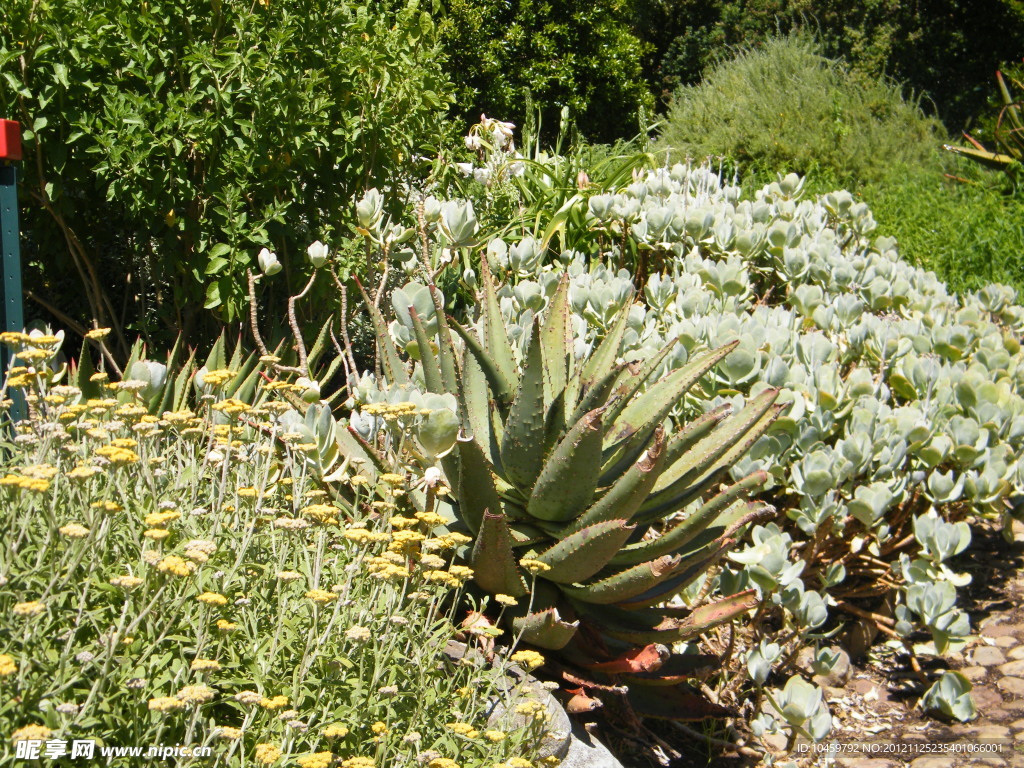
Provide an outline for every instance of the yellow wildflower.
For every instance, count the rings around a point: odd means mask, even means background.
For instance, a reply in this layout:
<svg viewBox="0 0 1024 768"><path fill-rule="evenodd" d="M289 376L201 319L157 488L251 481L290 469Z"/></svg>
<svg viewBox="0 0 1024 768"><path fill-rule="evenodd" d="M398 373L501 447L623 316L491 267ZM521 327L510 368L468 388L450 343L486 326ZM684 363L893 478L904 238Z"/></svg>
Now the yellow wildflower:
<svg viewBox="0 0 1024 768"><path fill-rule="evenodd" d="M471 739L476 739L479 735L479 731L477 730L470 724L461 722L454 722L446 724L446 728L454 733L464 736Z"/></svg>
<svg viewBox="0 0 1024 768"><path fill-rule="evenodd" d="M12 657L6 654L0 654L0 677L4 677L9 676L17 672L17 667L16 663Z"/></svg>
<svg viewBox="0 0 1024 768"><path fill-rule="evenodd" d="M502 741L507 738L507 734L503 731L495 729L489 729L484 732L484 737L491 742L497 743Z"/></svg>
<svg viewBox="0 0 1024 768"><path fill-rule="evenodd" d="M381 721L377 721L371 725L371 731L377 736L381 736L385 735L389 731L388 727L385 723Z"/></svg>
<svg viewBox="0 0 1024 768"><path fill-rule="evenodd" d="M333 724L323 728L323 736L330 740L344 738L349 732L349 728L343 725L337 724Z"/></svg>
<svg viewBox="0 0 1024 768"><path fill-rule="evenodd" d="M140 458L137 453L127 448L121 448L109 445L98 448L95 453L97 455L107 459L114 466L129 464L139 462Z"/></svg>
<svg viewBox="0 0 1024 768"><path fill-rule="evenodd" d="M162 559L156 566L158 571L171 574L176 576L183 577L190 575L196 569L194 564L178 556L170 555Z"/></svg>
<svg viewBox="0 0 1024 768"><path fill-rule="evenodd" d="M238 627L237 623L233 623L223 619L221 619L216 622L217 629L223 632L230 632L235 631Z"/></svg>
<svg viewBox="0 0 1024 768"><path fill-rule="evenodd" d="M551 566L543 562L534 559L524 558L519 561L520 566L532 574L539 574L550 570Z"/></svg>
<svg viewBox="0 0 1024 768"><path fill-rule="evenodd" d="M17 743L21 741L26 741L45 740L51 735L52 731L48 727L38 724L32 724L23 727L13 732L11 736L12 743Z"/></svg>
<svg viewBox="0 0 1024 768"><path fill-rule="evenodd" d="M180 710L185 708L185 702L176 697L157 697L148 701L148 709L162 712Z"/></svg>
<svg viewBox="0 0 1024 768"><path fill-rule="evenodd" d="M459 764L455 761L449 758L439 757L431 760L428 764L428 768L460 768Z"/></svg>
<svg viewBox="0 0 1024 768"><path fill-rule="evenodd" d="M376 763L372 758L364 757L354 757L343 760L341 764L342 768L376 768Z"/></svg>
<svg viewBox="0 0 1024 768"><path fill-rule="evenodd" d="M211 606L223 606L227 605L229 601L228 598L221 594L207 591L197 596L197 600Z"/></svg>
<svg viewBox="0 0 1024 768"><path fill-rule="evenodd" d="M305 593L305 597L318 604L322 604L330 602L338 598L338 595L332 593L321 589L313 589Z"/></svg>
<svg viewBox="0 0 1024 768"><path fill-rule="evenodd" d="M190 685L182 688L177 695L178 699L185 703L192 704L205 703L215 698L216 692L212 689L205 685Z"/></svg>
<svg viewBox="0 0 1024 768"><path fill-rule="evenodd" d="M262 698L258 704L263 708L269 710L274 710L283 708L288 705L288 697L283 695L279 695L271 698Z"/></svg>
<svg viewBox="0 0 1024 768"><path fill-rule="evenodd" d="M495 595L495 601L501 605L506 606L514 606L518 604L517 598L503 593L499 593Z"/></svg>
<svg viewBox="0 0 1024 768"><path fill-rule="evenodd" d="M127 590L131 590L143 584L144 580L138 577L130 575L125 575L111 578L109 583L116 587L117 587Z"/></svg>
<svg viewBox="0 0 1024 768"><path fill-rule="evenodd" d="M520 664L526 668L528 672L541 667L545 663L545 659L543 655L533 650L520 650L511 655L510 660L514 663Z"/></svg>
<svg viewBox="0 0 1024 768"><path fill-rule="evenodd" d="M15 616L34 616L42 613L45 609L45 605L39 601L29 601L15 604L12 610Z"/></svg>
<svg viewBox="0 0 1024 768"><path fill-rule="evenodd" d="M290 571L286 570L277 572L277 578L282 581L287 582L300 580L303 578L302 574L295 571Z"/></svg>
<svg viewBox="0 0 1024 768"><path fill-rule="evenodd" d="M70 523L59 528L60 533L65 536L76 539L86 538L90 533L89 529L82 525L77 523Z"/></svg>
<svg viewBox="0 0 1024 768"><path fill-rule="evenodd" d="M321 751L323 752L313 753L299 757L296 761L300 768L328 768L333 759L333 754L328 751Z"/></svg>
<svg viewBox="0 0 1024 768"><path fill-rule="evenodd" d="M227 726L218 726L216 729L216 736L224 740L237 740L241 738L243 731L238 728Z"/></svg>
<svg viewBox="0 0 1024 768"><path fill-rule="evenodd" d="M85 339L101 340L107 337L111 332L111 328L97 328L87 332L85 335Z"/></svg>
<svg viewBox="0 0 1024 768"><path fill-rule="evenodd" d="M257 744L255 750L255 761L264 765L270 765L277 761L282 755L281 749L272 744L267 743Z"/></svg>
<svg viewBox="0 0 1024 768"><path fill-rule="evenodd" d="M203 672L212 671L219 671L221 667L220 663L215 660L196 658L191 663L190 670Z"/></svg>
<svg viewBox="0 0 1024 768"><path fill-rule="evenodd" d="M143 532L143 536L152 540L157 541L167 538L170 534L169 530L158 528L152 528L154 529L149 529Z"/></svg>

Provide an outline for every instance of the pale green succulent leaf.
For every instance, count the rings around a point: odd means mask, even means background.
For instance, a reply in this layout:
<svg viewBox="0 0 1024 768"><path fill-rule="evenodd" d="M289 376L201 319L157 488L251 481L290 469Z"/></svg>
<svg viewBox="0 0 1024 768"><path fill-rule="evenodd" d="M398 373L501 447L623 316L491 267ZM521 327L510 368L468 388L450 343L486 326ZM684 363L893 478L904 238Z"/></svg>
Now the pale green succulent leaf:
<svg viewBox="0 0 1024 768"><path fill-rule="evenodd" d="M539 322L535 320L525 362L517 391L510 407L500 448L501 464L506 477L526 495L530 494L544 464L545 433L544 380L541 331Z"/></svg>

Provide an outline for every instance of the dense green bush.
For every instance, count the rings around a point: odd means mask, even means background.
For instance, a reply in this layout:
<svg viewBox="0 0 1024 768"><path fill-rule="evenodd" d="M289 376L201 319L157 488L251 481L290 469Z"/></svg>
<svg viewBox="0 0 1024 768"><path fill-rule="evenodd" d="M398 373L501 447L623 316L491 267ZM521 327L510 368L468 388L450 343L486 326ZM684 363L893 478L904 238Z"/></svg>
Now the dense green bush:
<svg viewBox="0 0 1024 768"><path fill-rule="evenodd" d="M412 2L390 13L334 0L153 0L141 4L124 0L42 2L12 0L0 9L0 114L24 122L26 150L22 191L28 288L68 326L112 325L123 346L123 330L153 331L158 323L188 330L203 320L196 307L215 308L223 320L235 320L245 301L245 272L263 245L279 252L290 282L302 281L307 243L339 237L339 211L366 186L398 185L411 171L415 156L435 146L451 90L442 72L431 19Z"/></svg>
<svg viewBox="0 0 1024 768"><path fill-rule="evenodd" d="M841 183L876 181L907 168L934 167L939 153L939 123L924 116L916 103L904 101L899 88L889 82L859 76L840 63L820 56L811 40L800 36L773 39L760 48L748 49L712 70L701 84L680 89L671 104L658 144L676 150L674 160L686 155L701 160L708 156L723 156L751 168L805 172L817 169L830 170Z"/></svg>
<svg viewBox="0 0 1024 768"><path fill-rule="evenodd" d="M949 128L956 132L983 107L992 72L1003 62L1020 57L1024 42L1024 12L1016 0L927 0L911 3L894 0L872 0L856 3L828 0L632 0L634 23L638 37L651 44L644 66L653 88L666 97L681 84L695 84L707 68L714 64L731 45L758 45L775 35L801 29L818 37L827 55L844 58L856 71L874 77L889 75L932 98L927 107L935 110Z"/></svg>
<svg viewBox="0 0 1024 768"><path fill-rule="evenodd" d="M555 3L532 0L512 4L503 0L445 0L439 23L439 37L449 60L451 74L460 87L458 102L461 114L469 123L477 120L482 112L522 125L529 116L531 102L542 114L541 126L551 138L558 129L560 109L567 106L578 130L589 139L608 142L634 135L641 125L641 112L650 112L653 102L642 74L641 59L645 47L630 30L628 11L622 0L573 0Z"/></svg>

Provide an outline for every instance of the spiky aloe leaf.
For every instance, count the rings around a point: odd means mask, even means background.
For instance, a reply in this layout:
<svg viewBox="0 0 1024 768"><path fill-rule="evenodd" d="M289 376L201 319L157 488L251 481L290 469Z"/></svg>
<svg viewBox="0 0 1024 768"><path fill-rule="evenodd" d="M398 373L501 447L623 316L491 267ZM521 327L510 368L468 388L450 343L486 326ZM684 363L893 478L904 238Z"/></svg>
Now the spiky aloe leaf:
<svg viewBox="0 0 1024 768"><path fill-rule="evenodd" d="M480 530L485 511L489 509L496 512L501 510L501 500L494 481L494 468L487 459L478 443L472 439L461 439L456 443L459 457L458 494L460 515L474 533Z"/></svg>
<svg viewBox="0 0 1024 768"><path fill-rule="evenodd" d="M511 482L528 495L544 464L545 422L544 399L544 365L540 322L535 320L523 370L515 397L510 408L500 449L501 462L504 473Z"/></svg>
<svg viewBox="0 0 1024 768"><path fill-rule="evenodd" d="M650 492L655 483L664 463L664 450L665 444L664 431L659 428L655 433L647 451L593 504L567 529L565 533L606 520L615 518L630 519Z"/></svg>
<svg viewBox="0 0 1024 768"><path fill-rule="evenodd" d="M628 403L608 429L607 440L613 444L643 430L650 430L661 423L672 409L692 386L737 346L740 342L734 341L696 357L682 367L671 373L653 385L645 392Z"/></svg>
<svg viewBox="0 0 1024 768"><path fill-rule="evenodd" d="M504 514L485 509L480 528L472 551L470 564L474 571L474 579L481 588L493 594L507 594L514 597L522 597L528 591L512 549L513 539Z"/></svg>
<svg viewBox="0 0 1024 768"><path fill-rule="evenodd" d="M495 438L492 426L492 414L489 402L486 378L482 369L467 348L464 349L461 371L461 384L458 394L458 398L464 430L475 439L493 461L498 457L498 442Z"/></svg>
<svg viewBox="0 0 1024 768"><path fill-rule="evenodd" d="M635 529L622 519L614 519L584 527L563 538L546 550L533 557L551 567L543 575L546 580L558 583L573 583L588 579L602 569Z"/></svg>
<svg viewBox="0 0 1024 768"><path fill-rule="evenodd" d="M625 408L640 391L647 380L658 368L677 342L677 339L671 339L656 354L645 362L635 361L627 363L615 383L612 395L614 402L610 403L606 417L609 424L614 423Z"/></svg>
<svg viewBox="0 0 1024 768"><path fill-rule="evenodd" d="M578 421L588 412L609 402L612 390L619 377L626 368L626 363L615 365L584 391L575 408L567 420L570 426Z"/></svg>
<svg viewBox="0 0 1024 768"><path fill-rule="evenodd" d="M596 383L606 378L615 369L621 346L622 340L628 321L628 311L620 311L607 334L592 354L581 372L581 382L585 390L592 388ZM627 308L631 302L627 301Z"/></svg>
<svg viewBox="0 0 1024 768"><path fill-rule="evenodd" d="M707 604L694 609L689 616L678 624L678 639L684 640L702 633L710 629L733 620L747 611L757 607L760 602L756 590L752 589Z"/></svg>
<svg viewBox="0 0 1024 768"><path fill-rule="evenodd" d="M498 302L494 283L487 260L485 257L481 262L481 278L484 294L482 308L483 337L487 352L494 362L494 366L505 384L503 388L496 388L496 393L505 390L511 393L516 383L515 360Z"/></svg>
<svg viewBox="0 0 1024 768"><path fill-rule="evenodd" d="M666 449L666 466L672 466L699 440L709 434L726 418L732 413L732 406L727 403L710 410L688 422L685 426L669 439Z"/></svg>
<svg viewBox="0 0 1024 768"><path fill-rule="evenodd" d="M83 339L83 344L74 373L68 382L80 389L83 397L87 399L100 397L100 382L91 381L91 377L96 373L93 363L90 348L90 343L89 339Z"/></svg>
<svg viewBox="0 0 1024 768"><path fill-rule="evenodd" d="M582 615L586 621L592 616L601 632L613 638L634 644L663 643L668 645L687 639L735 618L760 604L755 590L750 590L692 609L674 610L665 608L626 610L612 606L602 606L598 609L582 609Z"/></svg>
<svg viewBox="0 0 1024 768"><path fill-rule="evenodd" d="M439 328L439 357L442 382L446 392L457 395L460 389L456 353L451 337L451 332L444 309L440 290L431 282L427 287L434 306Z"/></svg>
<svg viewBox="0 0 1024 768"><path fill-rule="evenodd" d="M569 334L568 274L562 276L547 308L545 319L540 331L541 347L544 363L544 404L549 408L555 397L566 390L568 379L568 362L570 353Z"/></svg>
<svg viewBox="0 0 1024 768"><path fill-rule="evenodd" d="M543 611L531 613L521 617L512 617L511 622L513 634L519 637L526 643L548 650L560 650L568 644L576 633L579 621L570 623L563 620L556 608L552 607Z"/></svg>
<svg viewBox="0 0 1024 768"><path fill-rule="evenodd" d="M464 341L468 352L471 353L482 370L499 406L504 410L508 408L513 398L514 379L508 379L501 372L495 360L490 357L473 333L449 316L448 320L451 326Z"/></svg>
<svg viewBox="0 0 1024 768"><path fill-rule="evenodd" d="M684 589L695 579L702 575L723 557L737 543L735 538L724 538L713 541L712 545L689 557L685 561L678 557L674 558L673 567L663 575L662 580L647 590L616 602L617 606L631 610L643 607L651 607L667 601Z"/></svg>
<svg viewBox="0 0 1024 768"><path fill-rule="evenodd" d="M527 505L527 511L531 516L542 520L558 522L570 520L582 512L592 501L598 480L598 474L594 469L600 464L602 433L602 409L596 409L586 415L570 430L549 455L537 479Z"/></svg>
<svg viewBox="0 0 1024 768"><path fill-rule="evenodd" d="M778 389L768 389L748 402L741 411L725 420L719 427L697 443L678 460L664 471L655 485L655 493L642 505L638 519L644 521L656 519L680 508L694 498L700 488L698 482L707 478L714 472L728 466L724 460L729 456L738 457L745 453L770 426L781 411L771 408L779 393Z"/></svg>
<svg viewBox="0 0 1024 768"><path fill-rule="evenodd" d="M735 503L744 503L736 500L759 488L767 481L767 472L759 471L750 475L716 495L683 520L670 527L655 539L649 539L626 546L611 560L614 565L626 565L641 562L659 556L676 552L686 545L709 527L721 513Z"/></svg>
<svg viewBox="0 0 1024 768"><path fill-rule="evenodd" d="M394 342L391 337L383 317L372 301L358 278L353 278L363 298L364 303L369 313L377 341L378 348L382 353L382 363L387 380L397 386L403 386L409 384L409 379Z"/></svg>
<svg viewBox="0 0 1024 768"><path fill-rule="evenodd" d="M599 604L615 604L646 593L669 576L678 562L678 558L667 556L617 572L596 582L584 585L562 586L563 590L568 597L580 601Z"/></svg>
<svg viewBox="0 0 1024 768"><path fill-rule="evenodd" d="M423 372L426 389L430 392L441 394L446 390L442 382L439 362L432 349L430 340L415 307L410 305L408 309L413 326L415 339L417 343L421 367Z"/></svg>

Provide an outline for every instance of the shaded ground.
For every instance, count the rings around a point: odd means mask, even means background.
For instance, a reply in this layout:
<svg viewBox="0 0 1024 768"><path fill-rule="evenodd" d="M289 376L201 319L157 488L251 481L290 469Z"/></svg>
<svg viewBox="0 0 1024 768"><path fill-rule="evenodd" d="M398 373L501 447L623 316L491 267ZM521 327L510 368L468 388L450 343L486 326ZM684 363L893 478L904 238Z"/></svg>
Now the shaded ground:
<svg viewBox="0 0 1024 768"><path fill-rule="evenodd" d="M969 723L943 722L914 708L926 688L910 668L908 655L879 641L866 657L854 662L851 676L843 687L825 689L834 720L833 741L845 745L875 742L876 754L837 755L834 760L793 753L801 767L832 765L844 768L963 768L977 765L986 768L1024 768L1024 525L1015 524L1016 543L1008 544L994 525L973 524L974 541L966 557L956 564L956 569L972 574L972 583L961 590L960 605L970 614L973 635L963 652L941 659L921 659L925 671L931 674L946 669L959 671L974 683L972 694L980 716ZM627 768L655 766L674 768L745 768L760 762L712 743L713 731L705 731L699 723L690 724L688 734L670 724L652 724L652 742L660 738L682 756L668 759L655 743L645 755L633 745L617 744L613 746ZM597 733L602 737L612 736L603 728ZM705 735L703 743L694 736Z"/></svg>

